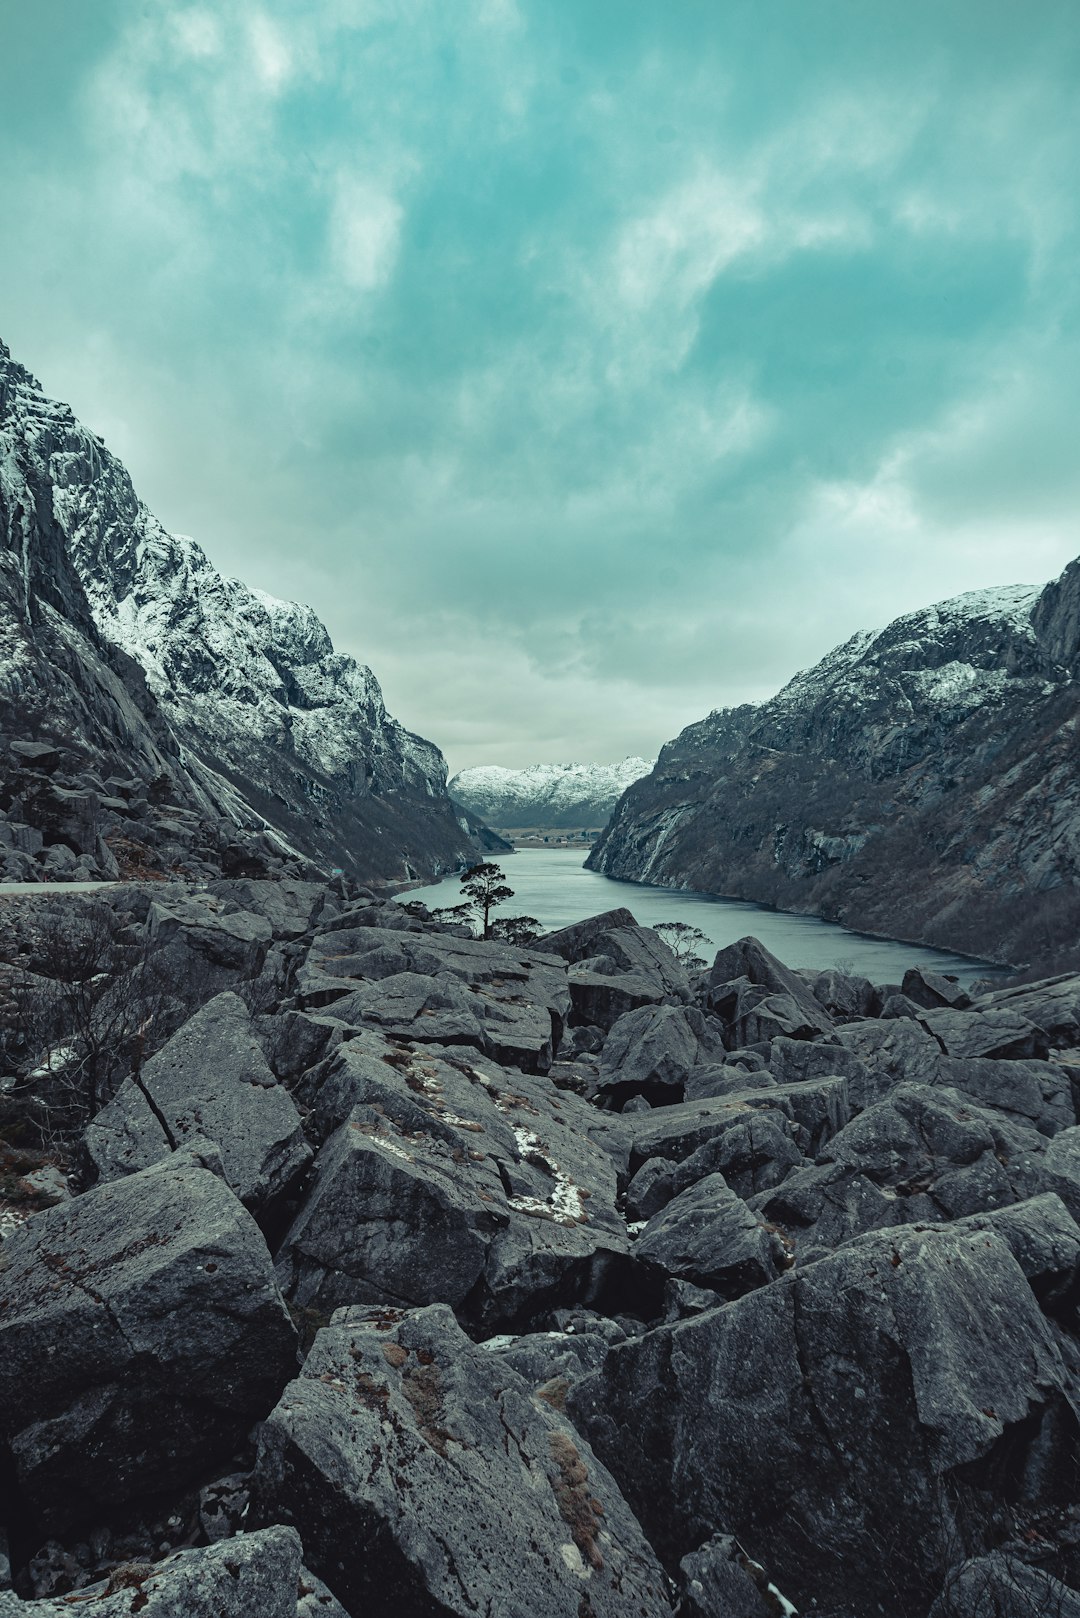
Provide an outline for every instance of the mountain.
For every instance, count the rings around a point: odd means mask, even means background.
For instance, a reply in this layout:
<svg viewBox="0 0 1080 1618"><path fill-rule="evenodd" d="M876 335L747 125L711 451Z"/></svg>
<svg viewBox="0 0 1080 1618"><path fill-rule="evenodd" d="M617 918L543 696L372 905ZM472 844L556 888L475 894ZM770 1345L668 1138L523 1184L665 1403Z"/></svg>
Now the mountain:
<svg viewBox="0 0 1080 1618"><path fill-rule="evenodd" d="M450 796L490 825L505 827L598 828L604 824L623 791L652 768L650 761L630 756L617 764L543 764L516 771L498 766L475 767L456 774L449 783Z"/></svg>
<svg viewBox="0 0 1080 1618"><path fill-rule="evenodd" d="M392 879L438 874L476 855L475 827L446 795L446 764L436 746L410 733L387 713L378 681L367 667L336 652L316 613L220 576L194 540L168 533L137 497L124 467L66 406L47 399L35 379L0 345L0 800L9 823L39 829L35 806L73 792L83 800L81 828L44 809L43 836L111 874L110 844L134 842L138 861L191 868L218 863L222 848L235 847L239 863L273 860L341 867L357 877ZM7 834L0 845L35 860L41 851L35 836ZM155 796L178 814L148 816ZM46 874L66 874L67 858L58 853ZM167 820L164 842L149 822Z"/></svg>
<svg viewBox="0 0 1080 1618"><path fill-rule="evenodd" d="M737 897L822 916L844 924L1013 962L1052 961L1077 945L1080 908L1080 783L1076 766L1080 695L1080 567L1078 560L1044 590L1022 586L979 591L906 615L878 633L859 633L764 704L715 711L664 746L652 773L629 788L587 863L610 876Z"/></svg>

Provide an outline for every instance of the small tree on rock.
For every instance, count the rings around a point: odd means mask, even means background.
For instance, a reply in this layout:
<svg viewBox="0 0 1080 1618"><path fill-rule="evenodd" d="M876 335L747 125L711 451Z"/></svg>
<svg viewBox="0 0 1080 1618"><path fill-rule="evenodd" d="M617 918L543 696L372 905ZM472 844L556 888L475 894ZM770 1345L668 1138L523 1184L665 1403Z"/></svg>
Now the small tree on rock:
<svg viewBox="0 0 1080 1618"><path fill-rule="evenodd" d="M490 937L518 946L528 946L535 942L542 932L541 925L536 917L520 916L497 917L490 924Z"/></svg>
<svg viewBox="0 0 1080 1618"><path fill-rule="evenodd" d="M491 937L490 912L513 896L513 890L505 884L504 874L497 864L490 862L482 862L467 870L462 878L461 889L474 913L482 923L482 938L487 939Z"/></svg>
<svg viewBox="0 0 1080 1618"><path fill-rule="evenodd" d="M710 946L710 941L703 931L687 923L673 921L656 924L653 929L668 945L678 960L688 969L702 969L708 964L707 959L698 952L698 945Z"/></svg>

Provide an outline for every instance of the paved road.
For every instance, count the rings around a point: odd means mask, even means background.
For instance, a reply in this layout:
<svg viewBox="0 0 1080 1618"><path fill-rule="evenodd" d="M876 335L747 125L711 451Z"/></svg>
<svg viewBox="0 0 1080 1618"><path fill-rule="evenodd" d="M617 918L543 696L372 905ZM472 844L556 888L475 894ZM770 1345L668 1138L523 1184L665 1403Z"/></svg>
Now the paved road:
<svg viewBox="0 0 1080 1618"><path fill-rule="evenodd" d="M53 882L31 883L0 882L0 897L9 896L31 896L47 893L87 893L124 884L108 881L88 881L86 882Z"/></svg>

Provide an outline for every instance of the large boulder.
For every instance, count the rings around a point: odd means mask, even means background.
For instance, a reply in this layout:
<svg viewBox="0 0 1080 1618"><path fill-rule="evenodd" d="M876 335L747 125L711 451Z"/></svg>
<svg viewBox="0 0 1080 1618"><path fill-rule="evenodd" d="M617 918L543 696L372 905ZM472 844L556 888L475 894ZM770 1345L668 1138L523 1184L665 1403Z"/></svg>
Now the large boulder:
<svg viewBox="0 0 1080 1618"><path fill-rule="evenodd" d="M638 1093L656 1101L681 1100L689 1071L696 1066L723 1057L723 1044L718 1030L693 1006L656 1005L628 1012L616 1021L605 1042L601 1058L597 1095L610 1096L617 1104Z"/></svg>
<svg viewBox="0 0 1080 1618"><path fill-rule="evenodd" d="M1002 1011L1025 1018L1044 1031L1054 1048L1071 1049L1080 1044L1080 974L1066 974L1033 983L989 992L976 1000L977 1009Z"/></svg>
<svg viewBox="0 0 1080 1618"><path fill-rule="evenodd" d="M255 977L262 966L272 939L272 926L265 916L246 911L206 892L182 892L153 900L146 918L150 943L173 957L177 971L187 978L201 976L224 987L231 981Z"/></svg>
<svg viewBox="0 0 1080 1618"><path fill-rule="evenodd" d="M973 1558L950 1570L943 1588L931 1608L928 1618L1080 1618L1080 1593L1064 1584L1048 1571L1023 1561L1018 1556L995 1551L987 1555Z"/></svg>
<svg viewBox="0 0 1080 1618"><path fill-rule="evenodd" d="M618 972L608 961L601 961L602 971L587 962L571 966L568 976L568 986L571 998L571 1024L575 1026L597 1028L604 1032L610 1031L621 1018L635 1011L664 1003L665 991L654 977L632 972Z"/></svg>
<svg viewBox="0 0 1080 1618"><path fill-rule="evenodd" d="M596 942L603 934L626 927L637 927L636 919L628 909L620 907L592 917L545 935L537 942L546 954L557 954L569 963L575 963L597 953Z"/></svg>
<svg viewBox="0 0 1080 1618"><path fill-rule="evenodd" d="M849 1078L849 1096L854 1109L863 1109L884 1098L893 1086L901 1082L937 1083L943 1053L941 1044L921 1024L905 1019L883 1021L872 1020L845 1025L836 1032L843 1048L852 1053L864 1065L859 1079Z"/></svg>
<svg viewBox="0 0 1080 1618"><path fill-rule="evenodd" d="M447 1302L476 1324L511 1324L556 1301L587 1300L606 1285L609 1271L625 1272L629 1251L624 1223L616 1211L619 1161L604 1145L604 1135L621 1126L541 1076L507 1071L471 1052L395 1045L370 1032L344 1044L302 1087L316 1135L326 1138L316 1161L310 1191L278 1253L278 1273L284 1288L299 1305L325 1313L346 1303L382 1302L405 1305Z"/></svg>
<svg viewBox="0 0 1080 1618"><path fill-rule="evenodd" d="M872 1106L835 1135L822 1150L823 1158L864 1174L879 1185L887 1185L903 1195L926 1191L946 1218L956 1217L1017 1201L1042 1188L1045 1138L1034 1130L977 1105L958 1092L935 1086L908 1084L897 1086L886 1099Z"/></svg>
<svg viewBox="0 0 1080 1618"><path fill-rule="evenodd" d="M542 1615L657 1618L670 1612L663 1573L613 1480L565 1418L505 1364L468 1341L444 1307L408 1313L347 1310L319 1334L299 1379L291 1383L262 1429L257 1459L257 1509L266 1520L294 1523L301 1532L308 1562L352 1612L368 1618L476 1618L538 1618Z"/></svg>
<svg viewBox="0 0 1080 1618"><path fill-rule="evenodd" d="M296 975L301 1004L306 1009L330 1008L332 1016L347 1023L377 1027L392 1036L429 1042L470 1044L500 1061L543 1072L549 1067L571 1009L565 962L558 956L499 942L478 940L437 932L409 933L375 926L320 933L314 940L307 961Z"/></svg>
<svg viewBox="0 0 1080 1618"><path fill-rule="evenodd" d="M208 1142L138 1173L38 1213L5 1238L0 1273L0 1438L6 1446L8 1478L37 1526L52 1530L96 1516L113 1506L168 1491L231 1450L273 1403L295 1365L296 1335L275 1283L263 1234L217 1172Z"/></svg>
<svg viewBox="0 0 1080 1618"><path fill-rule="evenodd" d="M993 1009L962 1010L942 1008L920 1012L919 1021L936 1039L947 1056L958 1058L1043 1059L1048 1055L1049 1042L1045 1032L1029 1019L1015 1010Z"/></svg>
<svg viewBox="0 0 1080 1618"><path fill-rule="evenodd" d="M312 1154L304 1138L300 1116L289 1093L275 1079L256 1038L247 1008L237 995L228 991L214 998L189 1020L92 1121L84 1137L84 1148L101 1182L139 1171L164 1158L192 1137L206 1137L218 1145L227 1179L239 1198L252 1209L260 1209L284 1191L309 1162Z"/></svg>
<svg viewBox="0 0 1080 1618"><path fill-rule="evenodd" d="M798 973L788 968L753 936L747 936L717 952L707 981L706 1002L710 1007L736 1024L747 1017L755 998L744 990L732 1006L731 988L742 980L759 992L755 1002L759 1005L775 1000L777 1013L797 1029L807 1029L819 1034L831 1031L832 1020L807 983ZM755 1039L738 1037L737 1044L753 1044Z"/></svg>
<svg viewBox="0 0 1080 1618"><path fill-rule="evenodd" d="M646 1224L637 1241L634 1255L662 1268L667 1274L713 1291L723 1298L735 1298L774 1279L790 1262L778 1239L729 1187L722 1174L709 1174L676 1196Z"/></svg>
<svg viewBox="0 0 1080 1618"><path fill-rule="evenodd" d="M277 1525L201 1548L183 1550L159 1562L130 1562L120 1565L108 1579L60 1599L24 1603L10 1591L0 1592L0 1618L69 1618L86 1603L95 1618L126 1618L138 1612L145 1618L349 1618L341 1604L303 1565L300 1539L294 1528Z"/></svg>
<svg viewBox="0 0 1080 1618"><path fill-rule="evenodd" d="M1003 1241L991 1232L956 1232L946 1228L865 1235L834 1254L722 1307L615 1346L600 1370L571 1388L567 1408L616 1477L660 1554L677 1559L717 1530L732 1534L799 1610L836 1607L861 1618L926 1612L949 1560L979 1551L999 1509L1003 1464L1034 1511L1066 1504L1077 1425L1067 1406L1070 1374L1022 1270Z"/></svg>
<svg viewBox="0 0 1080 1618"><path fill-rule="evenodd" d="M849 1115L845 1081L838 1076L797 1084L747 1090L691 1102L684 1102L647 1113L622 1117L631 1142L631 1167L635 1170L650 1157L661 1156L677 1162L689 1157L714 1136L721 1135L760 1113L777 1113L792 1120L800 1134L800 1146L811 1156L847 1123Z"/></svg>

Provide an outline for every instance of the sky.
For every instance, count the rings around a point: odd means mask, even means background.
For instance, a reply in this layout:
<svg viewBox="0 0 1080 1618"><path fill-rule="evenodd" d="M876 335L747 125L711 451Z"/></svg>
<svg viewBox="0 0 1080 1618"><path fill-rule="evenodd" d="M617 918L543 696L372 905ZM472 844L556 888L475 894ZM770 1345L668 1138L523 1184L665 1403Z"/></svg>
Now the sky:
<svg viewBox="0 0 1080 1618"><path fill-rule="evenodd" d="M710 709L763 698L850 634L969 588L1054 577L1080 550L1080 95L1080 8L1064 0L380 0L0 0L0 337L124 459L140 494L169 528L196 536L222 571L317 608L339 647L373 666L396 717L441 745L452 767L645 756Z"/></svg>

